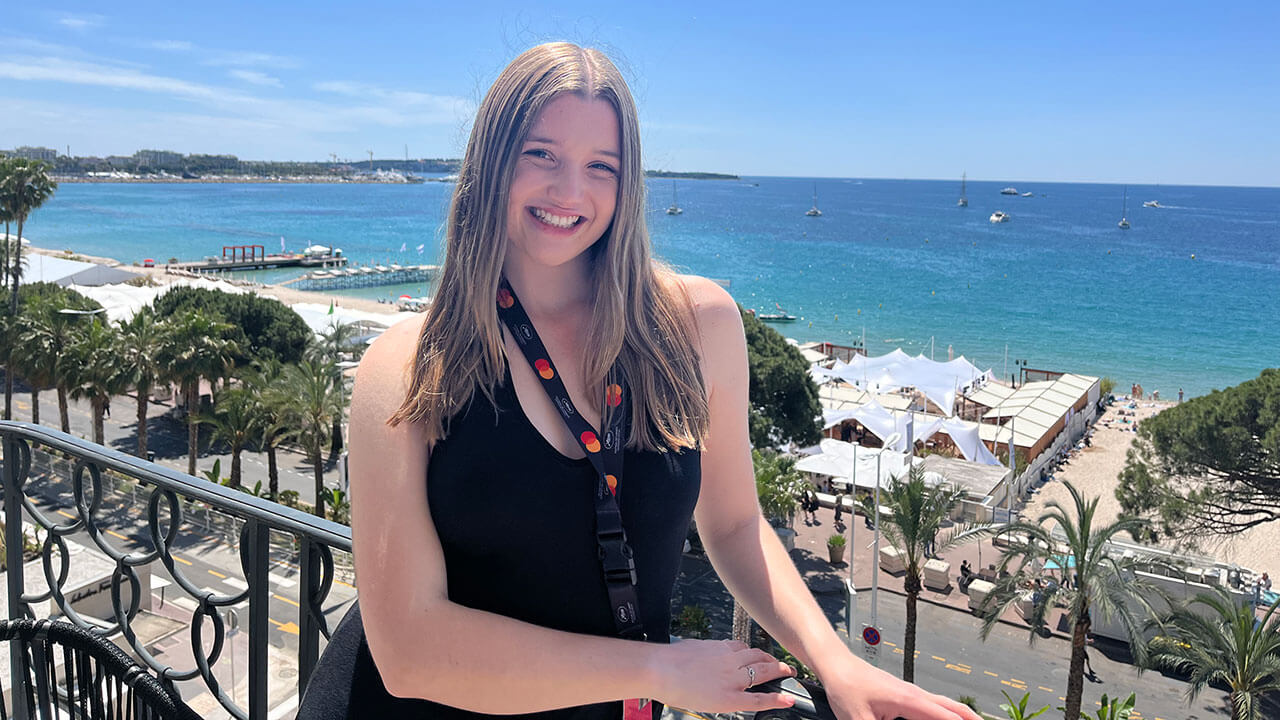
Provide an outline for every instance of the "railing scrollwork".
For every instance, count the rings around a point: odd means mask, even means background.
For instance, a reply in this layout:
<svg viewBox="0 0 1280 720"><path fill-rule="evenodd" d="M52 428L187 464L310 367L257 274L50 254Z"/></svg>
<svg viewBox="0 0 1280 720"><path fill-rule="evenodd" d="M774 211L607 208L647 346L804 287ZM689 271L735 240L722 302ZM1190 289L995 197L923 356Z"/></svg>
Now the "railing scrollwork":
<svg viewBox="0 0 1280 720"><path fill-rule="evenodd" d="M0 422L3 463L7 588L10 618L35 617L34 603L51 602L65 619L108 636L120 635L136 657L152 669L172 691L181 682L199 680L235 719L266 718L268 709L268 637L272 629L268 606L273 592L270 565L284 557L297 562L296 599L285 600L298 608L297 692L302 695L318 657L321 637L331 634L322 608L335 584L335 551L351 553L350 528L40 426L16 422ZM231 593L218 592L192 576L174 556L183 531L199 532L186 511L190 503L199 503L239 526L238 545L243 588ZM158 659L135 631L135 621L152 591L150 573L157 564L180 592L194 602L189 623L192 663L182 668ZM112 617L86 619L64 592L71 573L72 553L69 543L83 537L114 566L109 583ZM224 612L248 602L248 647L247 706L241 707L220 683L214 669L225 654L228 642ZM142 495L147 501L137 520L145 522L145 537L128 538L112 527L105 503L113 492L121 507ZM24 522L36 526L45 589L37 591L23 586ZM70 482L72 499L69 510L47 513L33 496L34 485ZM33 446L49 457L61 455L74 461L67 478L51 470L33 485ZM273 546L271 534L288 537L290 542ZM17 668L17 648L10 647L10 668Z"/></svg>

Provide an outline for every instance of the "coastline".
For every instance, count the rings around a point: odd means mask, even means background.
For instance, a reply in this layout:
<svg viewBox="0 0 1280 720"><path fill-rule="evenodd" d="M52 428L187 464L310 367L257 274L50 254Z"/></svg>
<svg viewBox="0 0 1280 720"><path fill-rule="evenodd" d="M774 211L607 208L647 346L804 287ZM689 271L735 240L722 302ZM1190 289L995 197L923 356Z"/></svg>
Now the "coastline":
<svg viewBox="0 0 1280 720"><path fill-rule="evenodd" d="M393 315L401 311L397 306L363 298L312 291L303 291L283 286L241 282L222 277L211 276L219 280L243 287L259 294L275 298L286 305L307 303L326 305L332 302L337 307L389 315ZM163 267L148 268L121 262L117 259L67 251L36 247L25 246L26 251L48 256L90 262L123 269L153 278L159 284L168 285L170 279L187 278L191 276L172 274Z"/></svg>
<svg viewBox="0 0 1280 720"><path fill-rule="evenodd" d="M60 184L258 184L349 184L372 185L410 185L419 183L372 178L305 176L269 177L238 176L230 177L219 177L215 176L195 178L165 177L152 178L146 177L118 178L120 177L96 178L73 176L53 176L54 180ZM423 178L423 182L446 182L437 178Z"/></svg>
<svg viewBox="0 0 1280 720"><path fill-rule="evenodd" d="M1024 517L1034 519L1043 513L1048 502L1055 501L1071 512L1072 500L1062 481L1070 481L1084 498L1100 497L1094 520L1095 524L1112 523L1119 517L1120 506L1115 494L1119 475L1125 465L1126 455L1135 438L1133 420L1139 423L1178 403L1166 401L1140 401L1129 423L1124 423L1117 412L1129 403L1117 400L1098 418L1090 445L1078 453L1056 473L1055 479L1041 486L1022 509ZM1280 569L1280 522L1256 526L1231 538L1210 537L1197 547L1182 549L1261 572Z"/></svg>

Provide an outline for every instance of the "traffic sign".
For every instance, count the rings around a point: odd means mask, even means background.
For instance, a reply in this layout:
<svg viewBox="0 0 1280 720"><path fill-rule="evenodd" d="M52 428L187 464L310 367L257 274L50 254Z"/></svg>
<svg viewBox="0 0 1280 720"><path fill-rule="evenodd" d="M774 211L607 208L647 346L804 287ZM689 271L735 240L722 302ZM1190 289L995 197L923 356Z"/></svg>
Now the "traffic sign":
<svg viewBox="0 0 1280 720"><path fill-rule="evenodd" d="M863 627L862 636L864 643L870 646L877 646L881 641L881 637L878 629L870 625L868 625Z"/></svg>

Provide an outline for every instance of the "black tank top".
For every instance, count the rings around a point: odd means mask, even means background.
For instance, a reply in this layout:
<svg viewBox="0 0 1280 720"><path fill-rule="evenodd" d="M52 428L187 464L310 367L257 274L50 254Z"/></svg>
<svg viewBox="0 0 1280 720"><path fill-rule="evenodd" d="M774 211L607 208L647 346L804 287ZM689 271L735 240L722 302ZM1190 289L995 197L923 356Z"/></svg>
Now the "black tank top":
<svg viewBox="0 0 1280 720"><path fill-rule="evenodd" d="M541 436L520 408L508 370L492 405L477 388L469 405L448 423L448 435L431 449L427 488L431 515L443 548L450 601L553 629L605 636L616 635L597 551L592 493L597 479L589 460L564 457ZM670 599L691 517L700 489L700 454L696 452L626 452L619 498L624 525L636 559L640 608L645 629L651 642L667 642L671 618ZM398 699L386 692L365 642L358 606L354 606L335 631L304 696L298 719L368 717L475 719L492 717L427 701ZM621 702L614 702L503 718L536 718L540 720L614 720L621 716Z"/></svg>

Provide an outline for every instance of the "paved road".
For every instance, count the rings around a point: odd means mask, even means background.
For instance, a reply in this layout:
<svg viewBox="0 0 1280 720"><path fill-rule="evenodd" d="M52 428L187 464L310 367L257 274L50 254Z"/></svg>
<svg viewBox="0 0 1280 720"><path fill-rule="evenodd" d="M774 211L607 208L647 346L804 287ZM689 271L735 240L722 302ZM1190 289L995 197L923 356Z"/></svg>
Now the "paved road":
<svg viewBox="0 0 1280 720"><path fill-rule="evenodd" d="M981 710L998 715L1003 690L1016 699L1031 692L1030 706L1056 708L1064 702L1069 656L1068 642L1056 638L1040 639L1030 646L1027 627L998 624L985 643L979 637L980 621L960 610L919 602L915 683L931 691L955 698L966 695L975 697ZM1184 699L1185 683L1150 671L1140 676L1117 649L1109 646L1090 650L1091 661L1101 683L1086 682L1084 694L1086 709L1096 703L1104 692L1111 696L1136 693L1139 720L1225 720L1230 717L1226 693L1207 688L1190 708ZM704 609L712 623L712 637L729 636L732 601L703 556L686 554L681 570L674 607L696 604ZM878 604L878 624L884 641L877 665L896 675L901 675L903 629L905 625L905 598L882 590ZM814 594L829 620L843 636L845 621L843 591L823 591ZM862 591L857 597L855 613L855 636L870 617L871 593ZM1050 711L1044 717L1061 717L1057 711ZM856 648L861 651L860 636Z"/></svg>
<svg viewBox="0 0 1280 720"><path fill-rule="evenodd" d="M170 404L151 402L148 411L148 450L155 453L155 462L185 473L187 469L187 430L184 416ZM137 448L136 398L127 395L116 397L112 403L113 416L104 421L104 438L107 446L132 455ZM284 448L277 453L280 490L295 490L304 501L311 502L314 497L314 483L312 467L301 453ZM215 460L221 460L221 472L224 477L230 473L231 455L225 447L209 445L210 430L201 427L201 452L197 459L197 474L212 469ZM264 488L268 486L267 457L263 452L244 451L242 455L242 484L251 487L260 480ZM68 407L71 434L88 439L93 438L91 409L88 403L69 400ZM55 391L41 392L41 424L58 429L58 411ZM14 420L31 422L30 394L25 390L14 395ZM339 487L337 463L328 463L324 469L324 481L327 487ZM0 383L4 374L0 370Z"/></svg>

